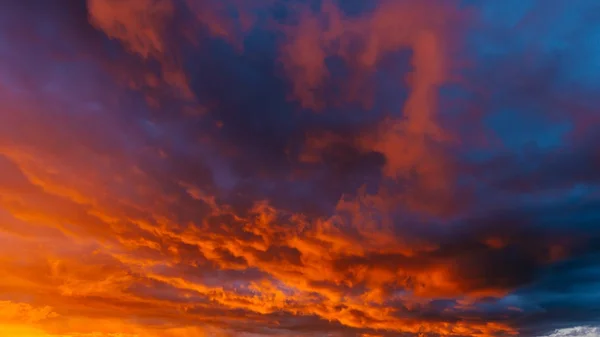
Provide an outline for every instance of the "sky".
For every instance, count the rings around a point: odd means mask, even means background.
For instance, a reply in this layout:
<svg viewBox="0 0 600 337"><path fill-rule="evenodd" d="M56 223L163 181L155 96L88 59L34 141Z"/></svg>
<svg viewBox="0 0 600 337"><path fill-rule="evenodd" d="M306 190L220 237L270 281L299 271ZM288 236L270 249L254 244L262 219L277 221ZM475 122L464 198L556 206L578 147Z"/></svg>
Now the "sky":
<svg viewBox="0 0 600 337"><path fill-rule="evenodd" d="M0 333L1 337L393 337L600 336L600 153L600 2L587 0L4 0L0 12Z"/></svg>

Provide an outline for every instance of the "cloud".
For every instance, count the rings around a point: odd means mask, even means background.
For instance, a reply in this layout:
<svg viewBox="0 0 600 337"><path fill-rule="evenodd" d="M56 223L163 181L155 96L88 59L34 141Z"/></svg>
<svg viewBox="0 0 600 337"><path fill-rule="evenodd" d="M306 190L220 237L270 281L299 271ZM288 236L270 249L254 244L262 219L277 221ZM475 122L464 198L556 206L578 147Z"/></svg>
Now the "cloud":
<svg viewBox="0 0 600 337"><path fill-rule="evenodd" d="M10 1L0 16L0 229L0 304L4 330L32 336L332 336L539 336L594 323L598 309L598 196L595 77L594 48L583 36L593 36L599 27L589 16L597 5L584 0L567 8L560 2L376 1L372 4L336 1L78 1L67 0L30 6Z"/></svg>
<svg viewBox="0 0 600 337"><path fill-rule="evenodd" d="M558 329L553 333L550 336L596 336L600 333L598 333L598 328L586 326L582 326L584 327L569 328L565 329Z"/></svg>
<svg viewBox="0 0 600 337"><path fill-rule="evenodd" d="M334 1L323 1L317 11L308 6L298 5L298 17L291 25L286 25L287 31L285 41L280 48L281 58L284 68L292 82L293 97L299 100L304 107L317 108L323 103L318 95L322 93L335 93L323 89L323 85L334 85L342 90L342 100L364 101L366 87L362 87L371 73L376 72L377 67L387 53L405 49L417 48L419 53L428 53L427 57L438 57L430 53L437 53L433 46L425 44L435 43L436 35L448 32L444 27L458 22L461 13L448 3L425 1L417 3L406 1L381 1L372 12L362 16L347 16ZM344 72L333 72L335 68L326 61L332 57L341 59L349 75L344 77ZM444 71L439 64L430 69L430 74ZM347 81L348 86L344 86L340 81ZM425 57L419 54L417 58Z"/></svg>
<svg viewBox="0 0 600 337"><path fill-rule="evenodd" d="M161 1L155 1L150 1L107 2L97 1L88 1L88 8L90 15L90 21L101 29L106 32L108 36L121 40L134 52L138 53L144 57L164 53L165 51L161 29L164 29L165 24L168 19L173 13L173 5L169 0Z"/></svg>
<svg viewBox="0 0 600 337"><path fill-rule="evenodd" d="M47 306L36 308L26 303L16 303L9 301L0 301L1 313L1 319L4 321L21 321L31 323L35 323L45 319L57 317L57 314L53 312L51 307Z"/></svg>

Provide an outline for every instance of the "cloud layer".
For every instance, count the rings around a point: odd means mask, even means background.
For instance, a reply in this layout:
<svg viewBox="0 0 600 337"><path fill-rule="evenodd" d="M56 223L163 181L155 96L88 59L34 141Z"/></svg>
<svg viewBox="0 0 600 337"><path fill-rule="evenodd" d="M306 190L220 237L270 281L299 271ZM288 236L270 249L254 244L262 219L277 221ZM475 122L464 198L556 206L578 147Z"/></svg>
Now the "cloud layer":
<svg viewBox="0 0 600 337"><path fill-rule="evenodd" d="M530 336L571 334L595 323L600 313L600 140L595 130L599 124L600 56L597 1L540 1L392 0L363 1L263 0L95 0L19 1L8 1L0 14L0 266L0 331L19 336L185 337L190 336Z"/></svg>

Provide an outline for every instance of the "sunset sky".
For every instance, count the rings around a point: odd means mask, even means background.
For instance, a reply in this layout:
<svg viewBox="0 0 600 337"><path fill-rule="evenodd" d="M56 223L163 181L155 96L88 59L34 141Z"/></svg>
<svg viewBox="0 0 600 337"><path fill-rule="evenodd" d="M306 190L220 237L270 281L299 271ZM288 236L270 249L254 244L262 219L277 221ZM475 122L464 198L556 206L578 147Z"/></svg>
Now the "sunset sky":
<svg viewBox="0 0 600 337"><path fill-rule="evenodd" d="M0 0L0 337L391 337L600 336L600 1L590 0Z"/></svg>

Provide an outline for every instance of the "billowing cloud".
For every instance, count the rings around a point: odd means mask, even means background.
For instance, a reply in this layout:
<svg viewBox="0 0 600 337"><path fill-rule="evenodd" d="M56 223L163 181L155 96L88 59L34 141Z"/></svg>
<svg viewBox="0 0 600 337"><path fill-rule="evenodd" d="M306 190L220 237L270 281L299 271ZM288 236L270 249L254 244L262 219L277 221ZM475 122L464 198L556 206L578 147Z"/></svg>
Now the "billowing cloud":
<svg viewBox="0 0 600 337"><path fill-rule="evenodd" d="M324 1L63 0L31 2L9 1L0 13L0 249L0 335L57 337L299 336L537 336L594 333L600 301L599 153L597 134L598 47L594 42L600 28L593 16L600 6L593 0L566 5L560 1Z"/></svg>

